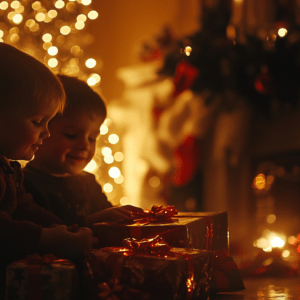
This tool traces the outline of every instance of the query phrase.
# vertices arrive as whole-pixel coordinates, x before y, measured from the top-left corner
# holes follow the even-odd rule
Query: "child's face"
[[[96,140],[99,135],[100,127],[104,120],[104,118],[96,115],[80,114],[71,114],[55,118],[49,125],[49,129],[51,134],[50,138],[46,140],[43,146],[37,152],[33,162],[37,168],[50,174],[58,176],[62,176],[75,175],[81,172],[93,157],[95,152]]]
[[[31,160],[35,152],[42,144],[44,138],[49,137],[48,123],[54,116],[57,113],[58,109],[57,103],[53,102],[40,108],[33,108],[21,106],[12,110],[0,111],[0,153],[9,159],[20,160]]]

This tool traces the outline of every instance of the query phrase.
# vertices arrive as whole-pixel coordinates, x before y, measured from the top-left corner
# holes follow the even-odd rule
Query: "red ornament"
[[[262,67],[261,73],[258,75],[254,83],[255,88],[260,94],[267,95],[271,95],[274,91],[274,84],[272,79],[268,71],[267,67]]]

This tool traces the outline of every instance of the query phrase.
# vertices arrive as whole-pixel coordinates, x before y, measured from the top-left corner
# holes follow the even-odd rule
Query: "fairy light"
[[[52,35],[48,33],[47,33],[42,36],[42,40],[45,42],[50,42],[52,39]]]
[[[85,22],[87,19],[86,15],[82,14],[81,14],[77,16],[76,20],[79,22]]]
[[[7,1],[2,1],[0,4],[0,8],[1,10],[5,10],[8,9],[9,5]]]
[[[108,156],[112,155],[112,151],[111,148],[107,147],[104,147],[101,152],[102,152],[103,156]]]
[[[54,46],[51,46],[48,50],[48,54],[52,56],[55,56],[58,52],[58,48]]]
[[[113,190],[113,186],[109,183],[107,183],[103,185],[103,188],[104,192],[109,193],[111,193]]]
[[[55,2],[55,7],[58,9],[62,9],[65,5],[64,1],[60,0],[59,0]]]
[[[96,65],[96,60],[92,58],[90,58],[86,60],[85,65],[89,68],[94,68]]]
[[[58,60],[56,58],[52,58],[48,60],[48,65],[49,67],[54,68],[58,65]]]
[[[119,139],[119,136],[116,134],[111,134],[110,136],[109,134],[108,140],[111,144],[115,144],[118,143]]]
[[[94,20],[98,18],[98,12],[93,10],[94,11],[90,11],[88,14],[88,18],[92,20]]]
[[[286,28],[281,28],[278,30],[278,34],[281,38],[282,37],[286,36],[288,32]]]
[[[155,176],[152,176],[149,180],[149,184],[152,188],[156,188],[160,185],[160,181],[159,177]]]
[[[85,27],[85,23],[81,21],[79,21],[75,23],[75,27],[77,30],[81,30]]]
[[[114,155],[114,157],[115,161],[119,162],[123,161],[124,157],[123,153],[121,152],[116,152]]]
[[[120,170],[118,169],[120,168],[115,167],[111,167],[108,172],[109,176],[112,178],[118,178],[121,174]]]
[[[86,6],[90,5],[92,1],[90,0],[82,0],[81,3]]]
[[[71,28],[69,26],[65,25],[66,26],[62,26],[60,29],[60,33],[63,35],[67,35],[71,32]]]
[[[103,123],[100,127],[100,135],[104,135],[108,133],[108,127],[104,124]]]
[[[118,184],[122,184],[124,181],[124,176],[122,175],[118,176],[120,177],[114,178],[114,182]]]

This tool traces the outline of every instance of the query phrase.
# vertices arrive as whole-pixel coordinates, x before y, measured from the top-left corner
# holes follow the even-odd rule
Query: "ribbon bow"
[[[159,222],[172,220],[171,219],[171,218],[178,214],[178,210],[172,205],[173,206],[168,206],[166,207],[153,205],[150,210],[146,209],[142,212],[132,212],[132,216],[138,218],[140,218],[145,221],[159,221]]]
[[[123,240],[123,246],[128,249],[136,253],[139,252],[156,253],[156,254],[160,252],[168,252],[171,248],[163,239],[161,236],[158,235],[152,238],[145,238],[139,241],[137,239],[133,238],[128,238]]]

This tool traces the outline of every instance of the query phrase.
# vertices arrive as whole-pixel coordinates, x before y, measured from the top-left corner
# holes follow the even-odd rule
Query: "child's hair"
[[[96,92],[85,82],[75,77],[64,75],[56,75],[62,83],[66,94],[67,102],[65,109],[63,114],[74,113],[95,113],[101,116],[105,119],[107,115],[107,111],[105,102],[101,96]]]
[[[29,55],[8,44],[2,43],[0,41],[0,103],[1,109],[15,107],[19,107],[23,104],[26,106],[31,105],[39,107],[39,106],[46,105],[53,101],[56,101],[60,112],[64,109],[66,99],[63,87],[62,85],[53,72],[41,62]]]

